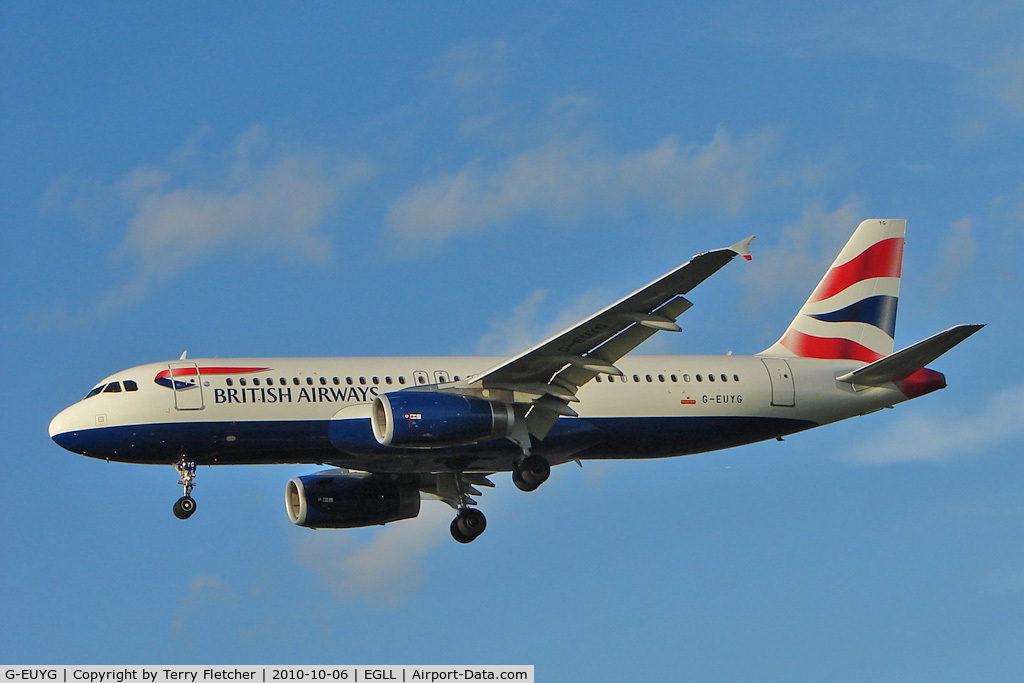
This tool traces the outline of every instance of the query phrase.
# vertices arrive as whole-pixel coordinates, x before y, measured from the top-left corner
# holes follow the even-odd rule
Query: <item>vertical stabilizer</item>
[[[872,362],[893,353],[896,315],[900,281],[906,221],[902,219],[870,219],[861,223],[780,339],[759,355],[844,359]]]

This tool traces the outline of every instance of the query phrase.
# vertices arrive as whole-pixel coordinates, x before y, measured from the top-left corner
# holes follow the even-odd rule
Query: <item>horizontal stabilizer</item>
[[[856,370],[837,377],[838,381],[864,386],[879,386],[907,378],[985,326],[980,324],[956,326],[934,335],[909,347],[880,359]]]

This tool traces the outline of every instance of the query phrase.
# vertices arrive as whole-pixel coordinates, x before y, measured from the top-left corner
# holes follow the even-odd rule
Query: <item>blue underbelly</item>
[[[380,446],[374,438],[368,420],[301,421],[205,422],[134,425],[90,429],[56,435],[53,440],[68,450],[91,457],[116,461],[168,465],[184,457],[200,464],[307,464],[326,463],[370,471],[421,472],[468,469],[507,470],[520,454],[519,447],[507,439],[442,449],[398,449]],[[544,440],[534,445],[533,452],[545,456],[554,464],[574,459],[629,459],[671,457],[727,448],[782,436],[813,427],[814,423],[793,419],[753,417],[694,416],[684,417],[561,418]]]

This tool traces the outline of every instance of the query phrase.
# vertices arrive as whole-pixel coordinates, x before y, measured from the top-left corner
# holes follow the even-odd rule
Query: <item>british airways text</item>
[[[350,386],[346,387],[304,387],[296,391],[289,387],[214,388],[214,402],[218,404],[276,403],[294,403],[307,402],[312,403],[345,402],[368,402],[378,395],[378,387],[363,387]]]

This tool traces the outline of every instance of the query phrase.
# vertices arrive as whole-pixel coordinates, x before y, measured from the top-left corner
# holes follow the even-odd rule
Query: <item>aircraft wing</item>
[[[526,418],[529,432],[534,437],[542,440],[559,415],[577,415],[567,404],[576,401],[577,390],[600,373],[622,375],[613,364],[659,330],[680,331],[675,319],[693,305],[683,296],[738,255],[750,259],[749,245],[755,237],[751,236],[733,246],[703,253],[625,298],[519,355],[467,380],[472,388],[514,392],[518,396],[532,397]]]

